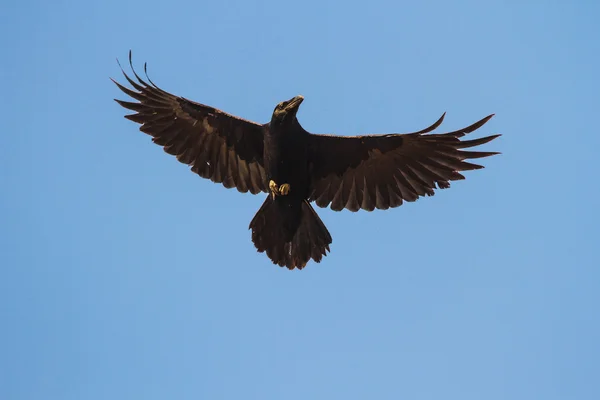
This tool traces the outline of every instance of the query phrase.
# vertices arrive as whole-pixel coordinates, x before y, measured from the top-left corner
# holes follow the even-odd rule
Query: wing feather
[[[459,171],[476,170],[484,167],[464,160],[488,157],[500,153],[485,151],[465,151],[461,149],[478,146],[487,143],[501,135],[494,135],[472,140],[460,141],[462,137],[477,130],[492,118],[493,114],[482,119],[460,130],[439,134],[429,134],[443,122],[445,112],[433,125],[414,133],[358,136],[311,135],[309,141],[309,160],[311,175],[311,187],[309,200],[314,200],[319,207],[329,207],[337,211],[346,208],[352,211],[364,210],[385,209],[402,205],[404,201],[412,202],[423,196],[431,196],[435,194],[435,189],[444,189],[450,187],[450,181],[466,179]]]
[[[147,76],[147,66],[143,65],[148,82],[142,79],[133,68],[130,51],[129,61],[135,81],[121,68],[124,77],[134,90],[126,87],[114,80],[118,88],[137,102],[114,100],[121,106],[136,113],[124,117],[141,125],[139,130],[151,136],[154,143],[163,147],[166,152],[174,156],[182,163],[189,165],[194,173],[230,188],[236,187],[238,191],[256,194],[262,191],[266,192],[265,175],[263,163],[263,125],[236,117],[214,108],[169,93],[157,87]]]

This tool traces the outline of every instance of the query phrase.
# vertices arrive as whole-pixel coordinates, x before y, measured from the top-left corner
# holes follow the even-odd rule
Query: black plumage
[[[461,171],[484,168],[467,160],[490,156],[499,153],[462,150],[490,142],[500,134],[471,140],[459,140],[482,126],[494,115],[488,116],[463,129],[441,134],[429,134],[442,123],[444,115],[430,127],[414,133],[352,136],[319,135],[309,133],[300,126],[296,114],[304,97],[298,96],[277,105],[268,124],[260,124],[236,117],[214,108],[169,93],[157,87],[149,78],[144,82],[133,69],[130,52],[129,59],[135,79],[122,72],[134,91],[113,80],[119,88],[137,102],[115,101],[135,113],[125,117],[141,125],[140,130],[152,136],[152,140],[183,163],[190,165],[193,172],[226,187],[256,194],[263,192],[270,193],[250,224],[253,242],[259,252],[265,252],[274,263],[291,269],[304,267],[311,258],[318,263],[329,250],[333,239],[309,202],[338,211],[345,208],[352,211],[391,208],[434,194],[434,189],[450,187],[450,181],[464,179]]]

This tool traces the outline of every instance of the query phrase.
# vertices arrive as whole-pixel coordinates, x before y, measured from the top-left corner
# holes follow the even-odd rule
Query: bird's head
[[[300,105],[304,99],[303,95],[298,95],[289,100],[279,103],[275,108],[272,117],[272,123],[275,122],[281,123],[285,121],[293,121],[295,117]]]

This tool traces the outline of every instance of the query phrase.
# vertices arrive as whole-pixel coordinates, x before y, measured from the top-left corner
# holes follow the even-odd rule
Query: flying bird
[[[113,80],[116,85],[136,102],[116,100],[118,104],[136,113],[124,117],[141,125],[140,130],[152,137],[152,141],[183,163],[189,165],[193,172],[227,188],[236,188],[239,192],[256,194],[267,193],[266,199],[250,223],[252,241],[259,252],[265,252],[274,264],[291,269],[303,269],[311,259],[318,263],[331,250],[332,237],[310,203],[337,211],[345,209],[352,211],[394,208],[423,196],[433,196],[435,189],[447,189],[452,181],[466,179],[460,172],[484,167],[467,161],[500,153],[462,150],[488,143],[501,135],[495,135],[469,140],[459,140],[484,125],[494,114],[488,116],[465,128],[452,132],[431,134],[443,121],[445,113],[431,126],[414,133],[352,136],[340,136],[308,133],[298,122],[297,113],[304,98],[300,95],[276,105],[269,122],[261,124],[234,116],[210,106],[198,103],[162,90],[151,81],[144,66],[146,81],[140,78],[133,68],[130,51],[129,62],[135,80],[120,68],[133,90]]]

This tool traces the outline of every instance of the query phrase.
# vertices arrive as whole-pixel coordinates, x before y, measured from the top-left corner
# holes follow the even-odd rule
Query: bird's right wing
[[[166,152],[175,156],[180,162],[190,165],[193,172],[216,183],[221,183],[228,188],[236,187],[240,192],[250,192],[254,194],[267,191],[265,171],[263,165],[263,130],[262,125],[236,117],[214,108],[173,95],[157,87],[152,81],[144,82],[131,67],[137,82],[132,79],[123,71],[126,79],[133,87],[135,91],[125,87],[113,80],[122,91],[138,102],[131,102],[116,100],[122,106],[137,113],[125,117],[141,125],[140,130],[153,137],[153,142],[163,147]],[[129,58],[131,66],[131,52]]]
[[[331,203],[331,209],[338,211],[346,208],[352,211],[382,209],[399,206],[405,201],[416,201],[420,196],[433,195],[436,188],[446,188],[450,186],[449,181],[464,179],[460,171],[484,168],[480,165],[469,163],[464,160],[490,156],[499,153],[460,150],[486,143],[501,135],[495,135],[461,142],[460,138],[484,125],[493,115],[487,117],[463,129],[447,133],[425,135],[441,125],[443,116],[430,127],[415,133],[360,136],[309,135],[309,168],[311,176],[310,200],[315,201],[318,206],[326,207]]]

